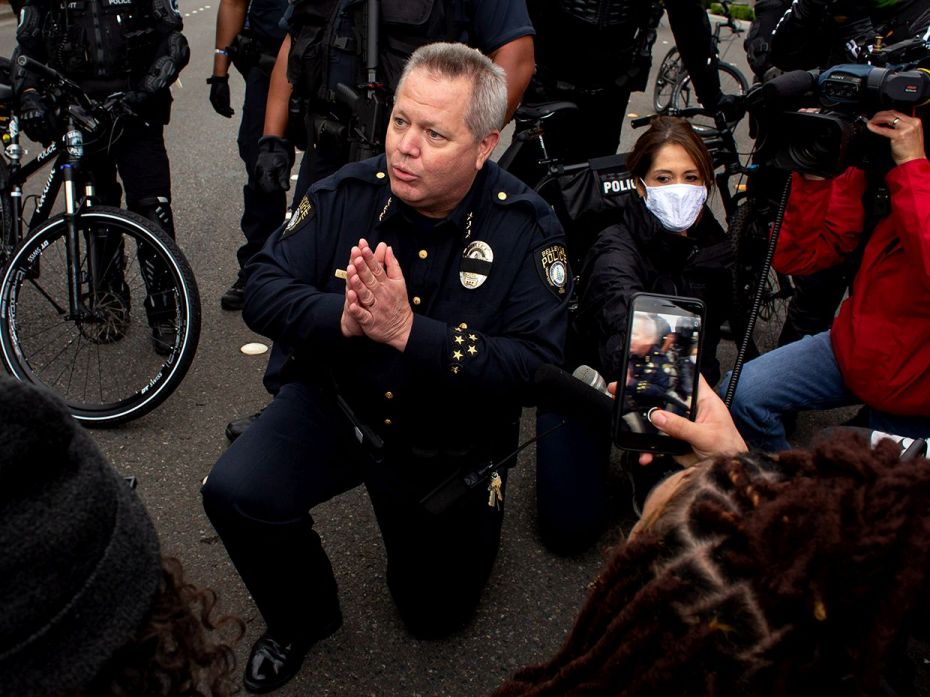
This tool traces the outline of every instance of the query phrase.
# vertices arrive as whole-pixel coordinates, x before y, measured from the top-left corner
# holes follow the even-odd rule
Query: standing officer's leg
[[[127,123],[125,130],[115,149],[117,166],[125,189],[127,208],[149,219],[171,238],[175,238],[173,215],[170,204],[171,196],[170,168],[163,136],[163,126],[156,121],[146,125],[134,120]],[[153,347],[159,354],[168,355],[176,338],[176,307],[168,270],[163,263],[143,247],[139,251],[139,263],[146,284],[147,294],[144,304],[152,334]]]
[[[246,686],[250,689],[270,689],[289,680],[298,670],[305,653],[314,642],[332,633],[341,623],[337,589],[330,562],[313,527],[310,509],[361,482],[348,426],[317,390],[297,382],[285,385],[260,417],[219,459],[202,488],[204,508],[267,624],[267,633],[255,644],[246,669]]]
[[[248,180],[243,189],[243,213],[241,219],[241,228],[246,240],[236,252],[240,270],[237,279],[221,298],[221,306],[227,310],[241,310],[243,303],[244,277],[242,269],[251,257],[260,250],[272,232],[280,226],[284,219],[286,208],[286,191],[264,192],[253,179],[258,149],[258,140],[262,137],[269,82],[269,76],[257,66],[248,72],[245,83],[245,93],[237,142],[240,156],[245,166]]]

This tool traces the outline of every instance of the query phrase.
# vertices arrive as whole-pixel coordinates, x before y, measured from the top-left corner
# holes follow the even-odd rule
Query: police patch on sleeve
[[[540,276],[551,292],[558,297],[563,297],[567,291],[570,275],[567,253],[563,245],[556,244],[544,248],[538,252],[536,260]]]
[[[281,238],[284,239],[294,234],[301,223],[311,218],[313,214],[314,208],[309,198],[306,194],[301,200],[286,226]]]

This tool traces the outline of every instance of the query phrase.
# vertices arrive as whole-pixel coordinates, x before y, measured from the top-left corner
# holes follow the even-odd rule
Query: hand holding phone
[[[656,427],[649,419],[649,412],[657,408],[693,421],[696,414],[700,351],[705,314],[704,304],[698,299],[642,293],[636,293],[631,300],[622,371],[622,386],[618,385],[614,416],[614,441],[618,448],[635,451],[684,455],[692,449],[687,442],[673,438]]]
[[[727,455],[745,452],[749,449],[738,431],[725,404],[700,374],[697,401],[698,415],[694,422],[668,412],[654,411],[650,420],[657,428],[675,438],[688,442],[692,450],[684,455],[676,456],[675,460],[685,468],[720,455]],[[641,453],[639,460],[640,465],[649,465],[654,457],[649,453]]]

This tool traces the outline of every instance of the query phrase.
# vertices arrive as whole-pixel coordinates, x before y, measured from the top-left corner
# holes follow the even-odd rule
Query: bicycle
[[[137,418],[157,407],[177,388],[193,361],[199,337],[201,315],[198,289],[189,264],[173,240],[148,219],[128,211],[95,203],[93,182],[81,172],[80,163],[87,147],[108,147],[118,135],[120,119],[134,116],[120,94],[99,102],[90,98],[80,87],[50,68],[21,55],[17,64],[44,79],[46,90],[63,116],[60,137],[23,164],[18,117],[10,113],[2,134],[5,147],[0,163],[0,258],[3,264],[0,280],[0,359],[9,374],[22,381],[43,385],[62,396],[74,417],[87,426],[110,426]],[[24,232],[23,184],[48,162],[54,163]],[[153,331],[157,323],[174,335],[172,341],[159,342]],[[0,102],[9,106],[13,91],[6,84],[0,85]],[[52,209],[60,191],[64,192],[64,211],[52,216]]]
[[[673,46],[662,59],[657,75],[653,95],[653,108],[657,114],[666,114],[670,108],[679,110],[691,108],[695,105],[696,97],[691,85],[691,78],[684,66],[678,48]],[[733,18],[730,9],[730,3],[726,0],[720,0],[726,21],[715,23],[712,37],[714,53],[718,58],[718,70],[721,92],[725,94],[745,95],[750,87],[747,79],[735,65],[720,60],[719,46],[721,38],[721,30],[725,28],[729,29],[733,37],[744,32]]]

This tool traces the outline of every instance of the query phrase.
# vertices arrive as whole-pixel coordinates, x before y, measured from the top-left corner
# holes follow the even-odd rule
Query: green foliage
[[[751,21],[755,18],[753,8],[747,5],[730,4],[730,8],[731,14],[735,19]],[[712,14],[723,16],[723,6],[716,2],[708,2],[709,9]]]

